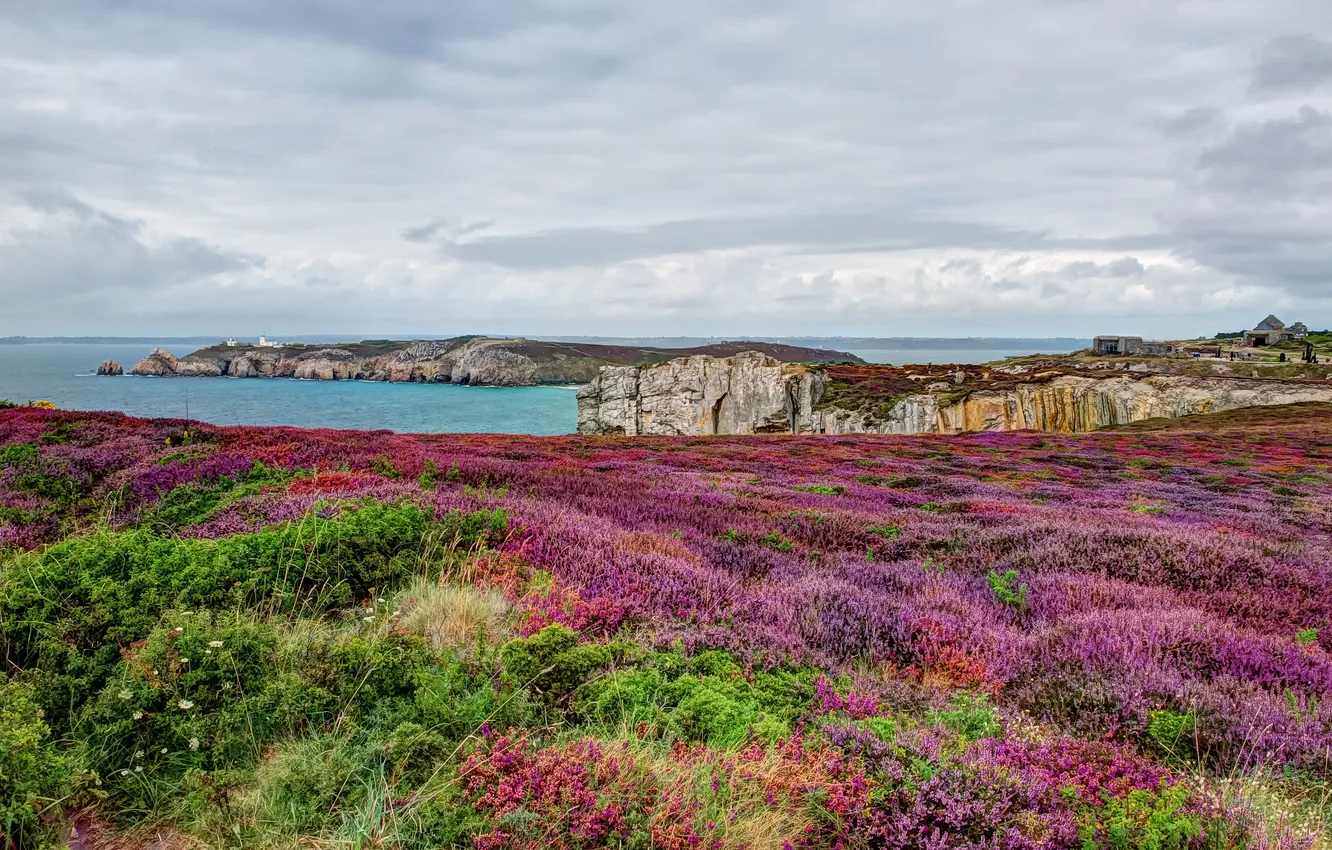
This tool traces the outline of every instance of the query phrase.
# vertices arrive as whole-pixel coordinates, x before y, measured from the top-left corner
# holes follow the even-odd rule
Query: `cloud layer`
[[[1096,0],[923,0],[889,4],[792,0],[686,0],[664,5],[591,0],[212,2],[55,0],[0,11],[0,333],[253,333],[259,326],[315,332],[681,334],[1194,334],[1241,327],[1270,312],[1316,325],[1332,324],[1332,8],[1323,0],[1182,0],[1151,4]]]

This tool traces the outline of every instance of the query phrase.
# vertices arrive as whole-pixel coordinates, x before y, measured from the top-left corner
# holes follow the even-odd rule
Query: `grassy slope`
[[[643,439],[428,436],[264,428],[201,428],[185,438],[183,423],[28,410],[0,410],[0,639],[8,667],[0,699],[0,828],[22,846],[39,846],[73,824],[130,845],[147,831],[214,846],[738,847],[923,845],[1179,847],[1309,846],[1328,825],[1332,603],[1332,418],[1319,406],[1202,417],[1076,437],[1025,434],[930,437]]]

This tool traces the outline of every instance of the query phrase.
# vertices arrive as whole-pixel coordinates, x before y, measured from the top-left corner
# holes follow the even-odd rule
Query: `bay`
[[[194,420],[220,425],[283,425],[309,428],[386,429],[402,432],[471,432],[552,435],[572,433],[576,427],[575,391],[564,387],[475,387],[354,381],[146,377],[100,377],[93,374],[101,360],[114,359],[127,369],[152,350],[152,345],[25,344],[0,346],[0,397],[21,403],[42,398],[63,409],[120,411],[134,416],[184,418],[187,413]]]
[[[275,425],[432,433],[453,432],[553,435],[573,433],[576,428],[576,398],[572,387],[466,387],[443,384],[393,384],[380,382],[210,378],[100,377],[93,373],[104,359],[114,359],[128,369],[152,350],[153,343],[31,343],[0,346],[0,398],[22,403],[42,398],[62,409],[120,411],[134,416],[185,418],[221,425]],[[871,363],[914,364],[962,364],[987,362],[1009,356],[1036,353],[1030,349],[938,349],[858,349],[851,352]]]

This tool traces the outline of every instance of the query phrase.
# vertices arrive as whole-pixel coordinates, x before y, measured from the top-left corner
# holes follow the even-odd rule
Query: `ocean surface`
[[[572,387],[498,388],[349,381],[307,381],[283,379],[96,377],[97,364],[111,358],[127,369],[151,351],[153,344],[122,344],[35,343],[0,346],[0,398],[22,403],[42,398],[62,409],[120,411],[134,416],[188,418],[215,424],[277,425],[418,432],[478,432],[551,435],[572,433],[576,427],[576,399]],[[1034,351],[1026,350],[913,349],[909,350],[853,350],[866,361],[898,365],[928,363],[980,363]]]

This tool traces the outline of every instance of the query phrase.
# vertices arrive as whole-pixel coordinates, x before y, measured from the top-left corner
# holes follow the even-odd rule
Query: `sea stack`
[[[97,369],[97,375],[102,376],[120,376],[124,374],[122,366],[113,360],[108,359],[102,362]]]

